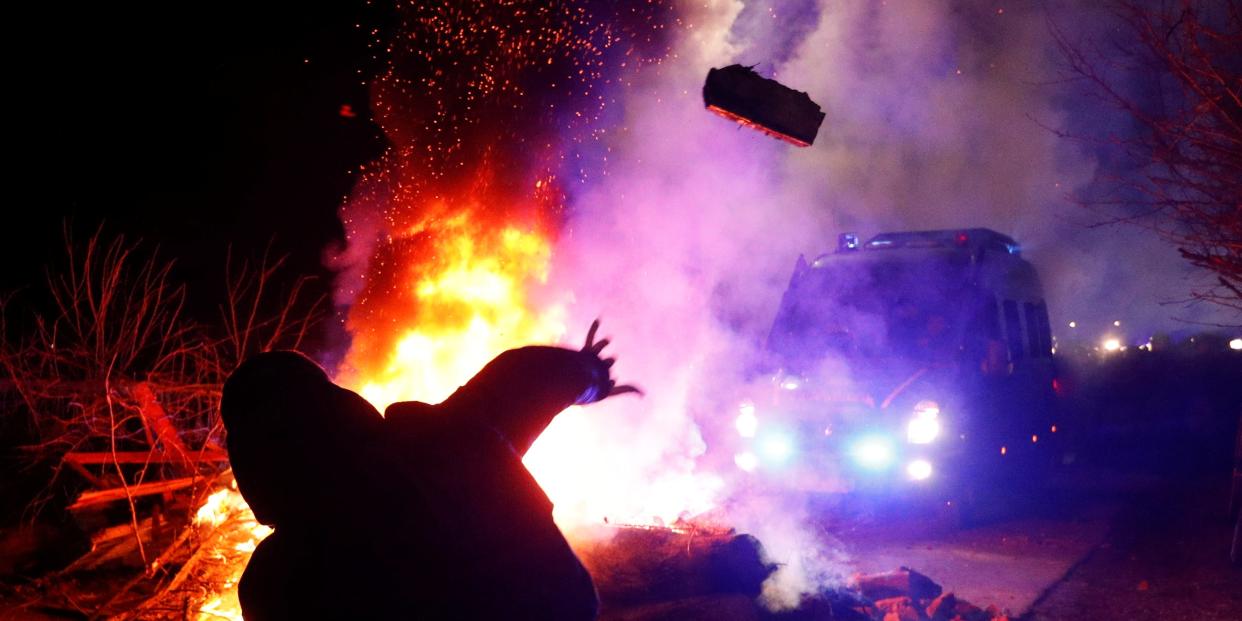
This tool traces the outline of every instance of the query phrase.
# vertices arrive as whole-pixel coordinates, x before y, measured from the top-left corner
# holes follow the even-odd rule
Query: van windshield
[[[809,269],[786,293],[769,338],[768,347],[791,367],[808,367],[826,357],[896,358],[918,363],[928,363],[953,357],[960,348],[964,325],[975,311],[977,296],[967,280],[969,265],[955,256],[920,254],[914,257],[830,257],[822,266]]]

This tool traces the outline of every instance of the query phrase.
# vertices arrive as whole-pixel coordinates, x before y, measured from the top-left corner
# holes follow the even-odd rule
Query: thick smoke
[[[788,177],[789,147],[705,113],[699,88],[708,69],[740,59],[747,44],[730,26],[747,22],[747,31],[763,32],[740,4],[717,4],[685,14],[685,35],[669,61],[638,75],[623,93],[625,117],[612,134],[608,174],[574,195],[574,217],[554,254],[553,290],[572,290],[580,324],[595,314],[603,315],[605,327],[616,336],[617,376],[643,385],[650,395],[641,403],[618,401],[586,413],[616,430],[600,448],[599,459],[614,460],[611,467],[667,472],[677,468],[693,478],[696,455],[705,449],[694,419],[731,421],[731,411],[713,412],[742,382],[747,361],[753,360],[798,252],[822,249],[831,229],[831,213]],[[798,592],[814,590],[825,579],[842,575],[838,559],[828,559],[820,541],[806,532],[797,500],[777,497],[731,504],[725,519],[740,530],[756,534],[783,569],[768,595],[773,604],[795,604]],[[788,519],[771,520],[775,502],[794,504],[778,513]]]
[[[681,37],[668,61],[634,75],[617,93],[624,115],[608,133],[607,174],[572,192],[572,217],[554,255],[553,291],[571,291],[578,326],[601,314],[607,330],[616,335],[617,375],[644,385],[650,396],[643,402],[608,403],[588,415],[617,422],[594,454],[618,468],[693,470],[703,434],[695,423],[730,425],[734,411],[718,409],[736,394],[759,350],[797,256],[830,251],[838,232],[988,227],[1017,238],[1042,275],[1054,323],[1123,320],[1150,328],[1166,324],[1173,311],[1158,302],[1183,296],[1185,268],[1172,249],[1138,230],[1086,227],[1100,219],[1067,199],[1094,179],[1094,155],[1051,131],[1093,114],[1068,103],[1048,22],[1058,16],[1033,3],[1001,8],[990,2],[710,2],[684,7]],[[700,90],[707,69],[740,62],[810,95],[828,114],[815,146],[798,150],[704,112]],[[771,515],[802,516],[791,498],[754,498],[730,504],[729,523],[758,536],[783,567],[767,596],[783,605],[843,574],[842,559],[825,551],[801,519],[771,520]],[[1075,28],[1088,31],[1103,18],[1088,14]]]
[[[1002,8],[994,3],[831,3],[822,6],[820,27],[804,41],[791,61],[778,68],[778,77],[801,85],[827,109],[826,133],[815,147],[786,161],[786,169],[804,193],[833,213],[834,228],[867,232],[975,226],[992,228],[1015,237],[1043,275],[1054,323],[1106,324],[1119,317],[1136,327],[1135,340],[1172,324],[1171,316],[1203,316],[1209,309],[1170,308],[1160,303],[1186,298],[1188,269],[1172,248],[1148,233],[1121,225],[1087,228],[1109,217],[1080,208],[1071,198],[1094,182],[1099,162],[1083,143],[1060,138],[1054,129],[1084,134],[1083,127],[1124,122],[1094,99],[1067,89],[1062,61],[1050,31],[1055,26],[1078,41],[1096,41],[1113,27],[1112,16],[1092,3],[1020,3]]]

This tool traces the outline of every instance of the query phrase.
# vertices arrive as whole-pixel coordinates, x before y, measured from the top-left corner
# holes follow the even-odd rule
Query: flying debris
[[[772,79],[763,78],[751,68],[736,64],[727,67],[710,69],[703,89],[704,102],[707,109],[727,118],[798,146],[805,147],[812,145],[825,115],[820,107],[804,92],[793,90]]]

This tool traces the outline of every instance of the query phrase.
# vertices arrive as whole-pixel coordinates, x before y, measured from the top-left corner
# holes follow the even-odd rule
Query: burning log
[[[762,583],[775,568],[764,561],[761,543],[749,535],[690,533],[664,528],[619,528],[611,539],[599,543],[587,544],[576,550],[594,579],[605,609],[725,594],[743,596],[749,601],[758,596]]]
[[[709,70],[703,90],[704,102],[707,109],[729,119],[795,145],[805,147],[812,144],[826,115],[806,93],[791,89],[774,80],[761,77],[750,68],[738,64]]]

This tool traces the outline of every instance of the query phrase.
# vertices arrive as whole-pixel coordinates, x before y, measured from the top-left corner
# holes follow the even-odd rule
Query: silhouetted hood
[[[292,350],[262,353],[245,361],[229,378],[223,388],[221,412],[227,433],[228,453],[240,491],[262,524],[278,524],[292,516],[304,516],[333,510],[327,498],[362,475],[360,463],[382,422],[377,410],[357,394],[333,384],[321,367],[305,356]]]

